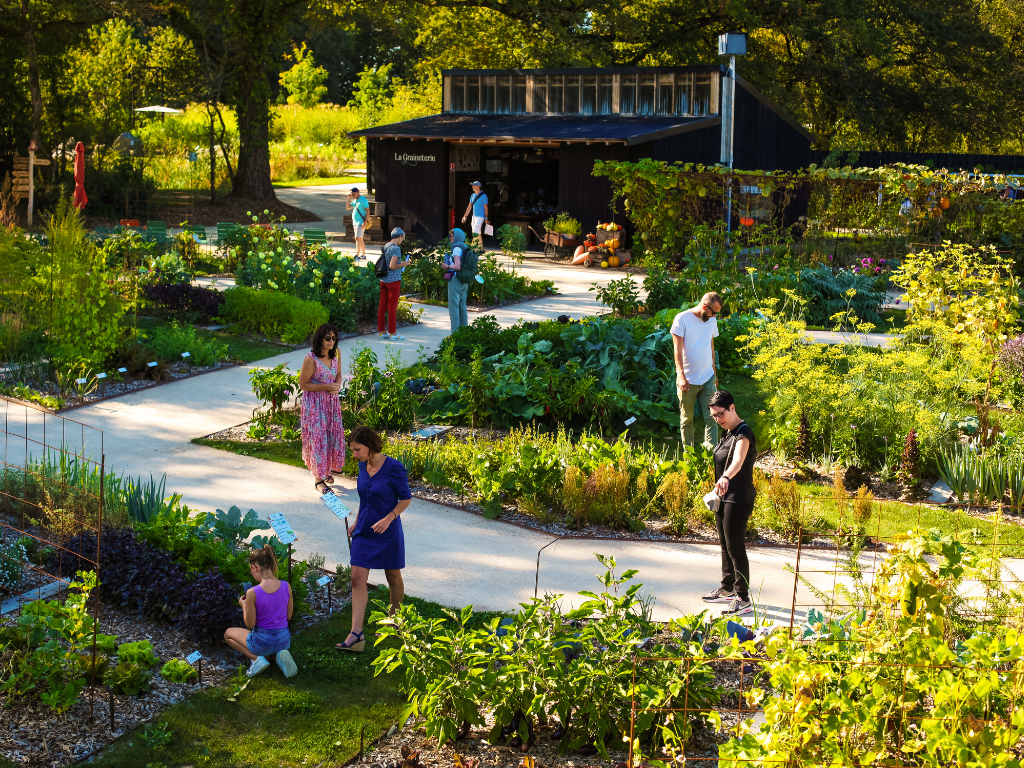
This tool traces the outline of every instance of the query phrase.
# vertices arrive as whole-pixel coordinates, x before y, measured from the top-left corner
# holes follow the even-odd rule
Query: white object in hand
[[[717,512],[720,506],[721,498],[713,490],[703,497],[703,500],[708,509],[713,512]]]

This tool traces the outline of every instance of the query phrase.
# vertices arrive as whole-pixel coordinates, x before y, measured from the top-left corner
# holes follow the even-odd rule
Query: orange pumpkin
[[[942,197],[939,202],[940,209],[947,210],[950,205],[950,200],[946,197]]]
[[[608,263],[610,267],[616,267],[620,266],[620,260],[618,256],[610,256],[608,259]]]

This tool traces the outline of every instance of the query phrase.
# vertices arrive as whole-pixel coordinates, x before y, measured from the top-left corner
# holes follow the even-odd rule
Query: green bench
[[[325,229],[320,229],[306,228],[303,232],[303,237],[307,243],[312,244],[327,245],[327,235]]]
[[[202,245],[207,245],[208,241],[206,227],[202,225],[185,225],[184,231],[191,233],[196,241]]]
[[[159,243],[165,243],[167,240],[167,226],[165,222],[161,221],[148,221],[146,225],[146,231],[147,235],[155,240]]]

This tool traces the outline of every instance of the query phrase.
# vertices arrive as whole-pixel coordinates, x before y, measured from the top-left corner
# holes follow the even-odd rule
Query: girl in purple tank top
[[[250,572],[259,583],[238,600],[243,612],[243,619],[247,629],[231,628],[225,631],[224,637],[227,644],[247,657],[252,662],[247,673],[251,678],[270,666],[265,656],[276,654],[276,662],[287,678],[297,675],[297,667],[288,650],[290,643],[288,624],[293,612],[293,600],[289,583],[277,578],[278,564],[276,555],[268,544],[261,549],[256,550],[249,555]]]

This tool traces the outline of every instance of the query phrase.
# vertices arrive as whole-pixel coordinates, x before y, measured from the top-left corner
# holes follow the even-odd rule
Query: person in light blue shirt
[[[356,247],[355,259],[366,258],[364,235],[368,214],[369,204],[366,198],[362,196],[358,187],[353,187],[348,197],[347,206],[351,211]]]
[[[482,190],[482,182],[475,180],[472,184],[473,192],[470,197],[469,204],[462,219],[463,224],[472,215],[471,232],[478,234],[482,246],[484,229],[489,222],[489,203],[487,195]]]

